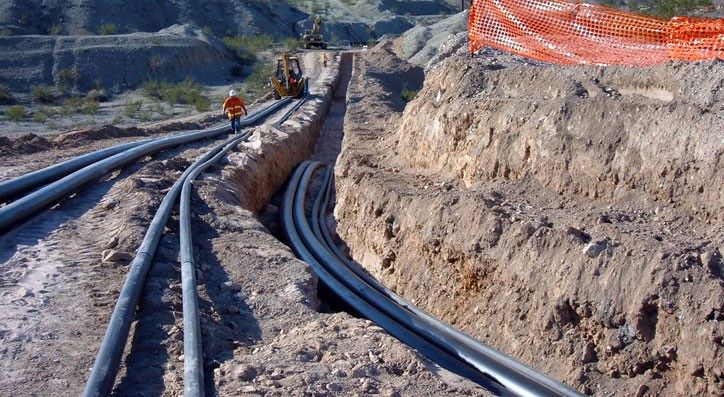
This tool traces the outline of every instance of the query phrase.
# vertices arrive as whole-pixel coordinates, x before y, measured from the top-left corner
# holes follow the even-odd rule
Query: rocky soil
[[[650,69],[587,67],[565,68],[533,64],[489,50],[472,59],[463,51],[428,69],[423,89],[409,105],[400,99],[400,81],[418,74],[416,67],[396,57],[399,47],[387,42],[357,59],[349,91],[344,143],[336,168],[337,230],[357,261],[404,297],[506,353],[586,393],[598,395],[721,395],[723,390],[724,296],[722,168],[724,112],[722,63],[669,64]]]
[[[330,68],[314,71],[313,98],[278,129],[271,126],[274,119],[259,128],[218,166],[199,178],[193,204],[194,241],[201,302],[207,389],[208,395],[413,395],[418,396],[487,395],[484,391],[428,363],[369,322],[343,313],[321,313],[315,275],[274,236],[277,209],[273,199],[296,164],[311,155],[332,163],[340,148],[340,128],[345,112],[344,90],[351,70],[351,55],[341,60],[338,56]],[[4,270],[0,284],[0,374],[0,394],[20,396],[41,395],[79,395],[127,270],[127,265],[165,191],[186,166],[214,142],[203,142],[152,156],[112,175],[0,238],[0,258]],[[183,366],[176,215],[172,216],[150,272],[113,395],[179,395],[182,391]],[[32,161],[32,155],[51,157],[48,153],[64,151],[64,147],[54,145],[27,150],[19,161]],[[87,133],[76,136],[80,149],[111,142],[106,139],[92,140]],[[337,144],[321,143],[315,151],[315,140],[320,134]],[[22,173],[20,165],[3,156],[6,163]],[[315,56],[304,60],[314,64]]]

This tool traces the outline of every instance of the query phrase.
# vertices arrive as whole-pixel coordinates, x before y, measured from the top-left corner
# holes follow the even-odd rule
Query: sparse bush
[[[238,58],[251,62],[257,59],[257,53],[263,50],[270,48],[273,42],[273,36],[266,34],[254,36],[241,36],[225,37],[223,40],[225,44],[231,51],[235,53]]]
[[[7,85],[3,84],[0,84],[0,104],[10,104],[14,102],[15,100],[14,96]]]
[[[150,121],[152,119],[148,111],[143,111],[138,118],[139,118],[139,121],[144,122]]]
[[[55,99],[55,96],[53,88],[45,84],[41,84],[33,88],[31,92],[31,96],[35,102],[44,103],[53,103]]]
[[[194,106],[198,112],[209,110],[210,103],[209,99],[203,95],[203,88],[190,78],[186,78],[184,81],[174,84],[167,82],[155,80],[151,80],[144,83],[143,88],[144,92],[148,95],[155,98],[161,99],[172,105],[175,104],[186,104]]]
[[[123,120],[123,116],[119,114],[120,115],[117,115],[112,119],[111,124],[116,125],[120,124]]]
[[[103,102],[108,100],[108,95],[106,91],[102,89],[92,89],[86,93],[86,100],[92,100],[98,102]]]
[[[253,97],[261,97],[270,91],[269,77],[273,75],[276,66],[273,62],[265,61],[257,62],[251,74],[244,80],[244,86],[247,92]]]
[[[98,34],[103,35],[112,35],[116,33],[117,31],[117,25],[112,23],[108,23],[104,24],[101,24],[98,28]]]
[[[51,35],[60,35],[64,34],[64,28],[62,25],[58,24],[54,24],[49,28],[48,33]]]
[[[97,114],[99,112],[100,108],[99,102],[93,99],[90,99],[86,98],[82,109],[83,113],[93,115],[93,114]]]
[[[400,96],[400,98],[408,102],[412,101],[416,96],[418,94],[418,90],[409,90],[407,84],[405,84],[402,89]]]
[[[142,100],[138,100],[136,101],[126,101],[124,105],[123,114],[130,118],[135,117],[135,116],[140,110],[142,108],[143,102]]]
[[[77,68],[73,67],[62,69],[58,71],[58,76],[61,82],[74,83],[80,78],[80,74]]]
[[[26,114],[25,108],[20,105],[14,105],[8,107],[5,112],[5,116],[12,121],[18,122],[24,119]]]
[[[288,37],[283,40],[283,41],[285,49],[290,50],[288,51],[295,50],[301,48],[303,48],[304,44],[302,38],[300,37]]]
[[[47,121],[48,117],[48,115],[44,112],[40,110],[39,110],[35,112],[34,112],[32,117],[32,121],[38,123],[43,123]]]

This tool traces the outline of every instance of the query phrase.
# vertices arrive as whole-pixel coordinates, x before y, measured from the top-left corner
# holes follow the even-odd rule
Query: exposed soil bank
[[[338,233],[349,244],[353,256],[383,282],[415,303],[501,350],[585,392],[600,395],[720,395],[723,387],[724,290],[722,192],[723,68],[721,62],[667,65],[647,70],[591,67],[567,68],[527,66],[508,56],[491,54],[479,60],[461,54],[430,70],[423,89],[407,107],[399,98],[400,81],[415,74],[413,67],[395,58],[391,45],[385,43],[357,60],[350,85],[343,149],[336,171]]]

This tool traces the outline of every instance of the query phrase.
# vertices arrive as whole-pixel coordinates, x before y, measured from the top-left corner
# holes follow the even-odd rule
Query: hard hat
[[[229,91],[229,96],[237,96],[237,92],[236,91],[232,89],[232,90]]]

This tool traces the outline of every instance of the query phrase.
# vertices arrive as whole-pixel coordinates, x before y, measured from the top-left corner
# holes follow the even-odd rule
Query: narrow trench
[[[347,90],[352,76],[352,57],[343,57],[340,67],[340,80],[339,85],[335,91],[333,100],[326,118],[321,128],[315,148],[309,159],[320,161],[326,166],[334,167],[337,158],[341,151],[344,134],[344,121],[347,108]],[[281,227],[280,214],[284,192],[286,188],[286,184],[273,196],[269,203],[258,215],[260,222],[278,239],[288,245],[286,237]],[[352,312],[340,304],[338,299],[322,285],[318,285],[317,294],[320,304],[319,311],[323,313],[334,313],[342,311]],[[321,182],[322,172],[318,171],[314,181],[314,188],[310,191],[315,192]]]

